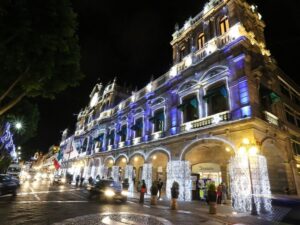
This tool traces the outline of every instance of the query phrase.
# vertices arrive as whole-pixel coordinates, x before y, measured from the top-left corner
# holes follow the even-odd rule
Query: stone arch
[[[120,158],[125,157],[123,158],[127,158],[126,159],[127,164],[129,162],[129,158],[126,154],[122,153],[118,155],[115,159],[114,163],[116,164]]]
[[[105,157],[103,161],[103,164],[106,164],[108,160],[113,160],[113,165],[115,162],[115,158],[111,155],[106,157]]]
[[[156,148],[147,153],[146,158],[145,156],[145,161],[147,162],[149,161],[151,156],[156,152],[159,152],[167,154],[168,158],[168,161],[171,161],[171,151],[168,149],[163,147],[160,147]]]
[[[218,66],[214,66],[210,68],[200,77],[200,81],[206,80],[215,76],[221,73],[225,72],[229,72],[229,71],[228,67],[221,65],[216,65]]]
[[[223,145],[226,145],[232,149],[234,153],[237,153],[238,150],[234,144],[228,140],[218,137],[209,137],[205,138],[202,138],[195,140],[192,141],[187,144],[183,149],[180,156],[180,160],[184,160],[184,157],[187,152],[191,150],[191,149],[199,144],[203,144],[209,142],[216,142]]]
[[[135,152],[130,155],[129,155],[128,159],[129,163],[131,159],[135,156],[140,155],[146,162],[146,156],[143,152],[139,151],[137,151]]]

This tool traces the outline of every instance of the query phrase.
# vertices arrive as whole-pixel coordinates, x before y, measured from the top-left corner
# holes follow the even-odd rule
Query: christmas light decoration
[[[152,164],[144,164],[143,167],[142,178],[145,182],[147,188],[147,192],[150,193],[150,188],[152,185]]]
[[[119,181],[119,166],[112,166],[112,177],[114,181]]]
[[[169,161],[167,167],[167,181],[166,188],[167,196],[170,200],[171,198],[171,188],[174,181],[177,181],[179,184],[179,198],[177,199],[184,201],[191,201],[191,172],[190,165],[188,161]]]
[[[133,166],[131,165],[127,165],[125,168],[125,179],[128,179],[129,185],[129,187],[128,192],[131,197],[133,196],[134,190],[133,175]]]
[[[250,178],[248,160],[248,156],[251,166],[252,181],[254,196],[254,201],[258,212],[271,212],[272,208],[271,201],[269,197],[271,194],[267,166],[266,157],[259,155],[247,156],[247,154],[239,154],[231,158],[229,166],[229,171],[231,179],[231,188],[232,204],[234,209],[239,212],[251,212],[251,185]]]

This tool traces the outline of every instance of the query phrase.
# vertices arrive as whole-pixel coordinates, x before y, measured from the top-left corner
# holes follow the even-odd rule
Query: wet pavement
[[[291,212],[291,209],[287,207],[276,207],[271,215],[267,215],[263,217],[253,217],[246,214],[235,214],[229,205],[218,205],[218,214],[214,215],[208,214],[208,208],[205,203],[193,202],[179,202],[179,210],[170,210],[169,201],[159,201],[157,206],[150,206],[148,197],[143,205],[139,204],[136,196],[130,199],[125,203],[113,202],[105,203],[95,200],[89,201],[87,197],[88,193],[85,189],[74,188],[73,186],[54,186],[47,182],[34,182],[32,183],[26,183],[22,185],[16,197],[8,196],[0,196],[0,225],[9,225],[22,224],[26,225],[39,224],[53,224],[60,225],[65,224],[88,225],[92,224],[107,225],[170,225],[195,225],[199,224],[208,225],[233,224],[260,224],[264,225],[271,224],[279,224],[285,216]]]

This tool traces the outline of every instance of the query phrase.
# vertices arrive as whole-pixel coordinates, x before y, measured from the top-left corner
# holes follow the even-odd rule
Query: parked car
[[[17,187],[18,189],[19,184],[17,180],[11,176],[6,174],[0,174],[0,196],[6,194],[13,194],[11,195],[16,196],[17,192]]]
[[[89,199],[91,199],[95,197],[95,196],[100,200],[105,200],[103,201],[112,200],[119,200],[126,203],[127,199],[128,191],[122,189],[122,183],[111,180],[98,180],[88,187],[89,191]]]
[[[55,175],[53,179],[53,185],[59,185],[67,183],[66,182],[66,181],[65,177],[63,177],[59,175]]]

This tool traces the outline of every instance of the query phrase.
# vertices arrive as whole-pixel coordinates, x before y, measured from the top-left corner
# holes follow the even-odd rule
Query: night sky
[[[54,100],[37,99],[41,113],[38,132],[36,137],[28,141],[24,148],[29,150],[38,149],[45,152],[52,144],[59,144],[62,131],[67,127],[74,129],[77,113],[89,103],[89,95],[93,87],[98,81],[107,82],[116,76],[119,84],[131,84],[135,87],[141,88],[147,84],[152,76],[156,78],[165,73],[170,67],[172,63],[172,52],[170,43],[176,22],[181,27],[189,17],[193,17],[203,9],[204,0],[185,0],[159,1],[155,0],[149,1],[141,1],[137,4],[131,1],[72,0],[74,8],[78,15],[78,31],[82,55],[81,65],[82,71],[86,76],[78,87],[69,89],[61,94]],[[298,1],[292,0],[255,0],[247,2],[258,4],[258,10],[262,15],[267,26],[265,31],[267,43],[267,47],[278,62],[279,66],[293,79],[299,84],[300,82],[298,71],[300,46],[300,9]]]

